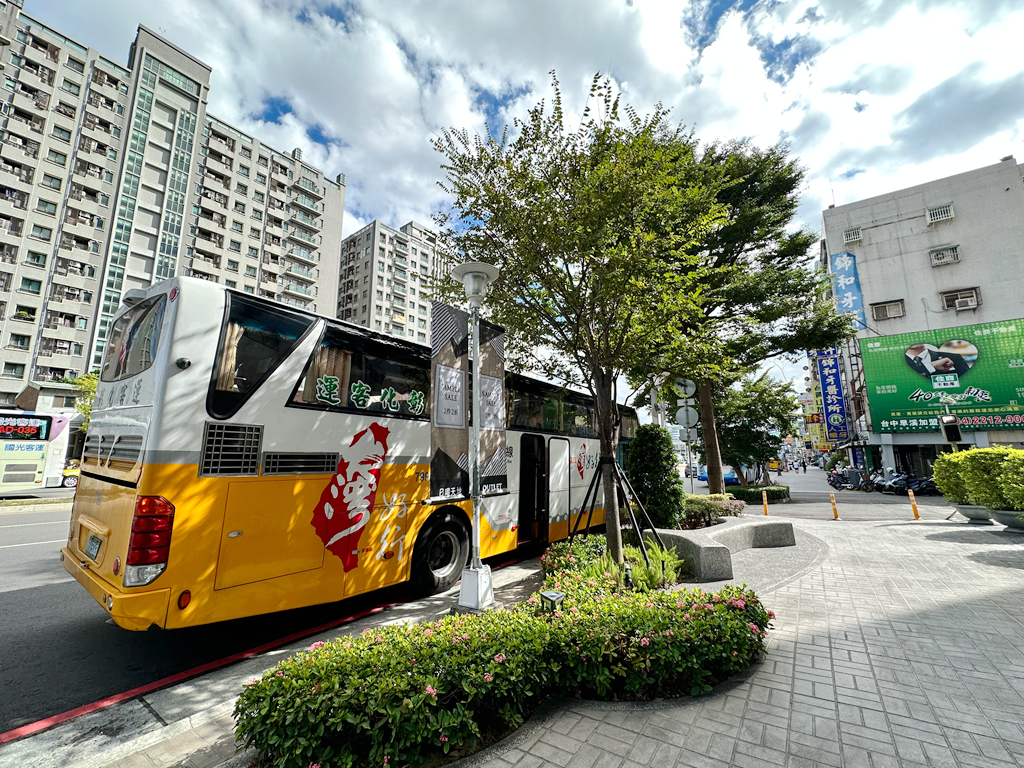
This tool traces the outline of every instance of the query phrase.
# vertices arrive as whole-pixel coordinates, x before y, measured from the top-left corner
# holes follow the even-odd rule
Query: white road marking
[[[7,545],[0,545],[0,549],[38,545],[60,543],[65,543],[67,539],[62,539],[60,540],[46,541]]]
[[[25,527],[45,525],[67,525],[67,521],[61,520],[60,521],[42,522],[38,523],[22,524],[0,525],[0,529],[7,528]]]

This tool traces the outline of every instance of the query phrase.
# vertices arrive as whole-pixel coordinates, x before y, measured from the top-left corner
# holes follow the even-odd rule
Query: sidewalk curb
[[[100,757],[92,758],[81,763],[78,768],[104,768],[117,764],[125,758],[144,751],[156,745],[170,740],[182,734],[207,724],[219,718],[233,713],[234,701],[230,701],[219,704],[141,736],[114,749]]]

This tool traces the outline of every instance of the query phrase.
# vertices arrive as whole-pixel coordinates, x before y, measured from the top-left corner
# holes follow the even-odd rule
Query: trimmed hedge
[[[1016,510],[1024,510],[1024,450],[1013,450],[1003,461],[1000,468],[999,479],[1003,495],[1012,508]]]
[[[577,570],[551,571],[546,583],[566,593],[561,610],[544,614],[537,595],[511,610],[447,617],[434,623],[370,628],[360,636],[313,644],[308,651],[285,660],[245,687],[235,706],[238,738],[260,752],[260,764],[295,768],[418,764],[454,750],[464,754],[522,724],[547,696],[575,696],[613,700],[695,695],[709,691],[713,685],[748,667],[764,653],[766,633],[773,617],[752,592],[730,585],[714,595],[691,589],[678,592],[623,592],[612,571],[589,575],[592,559]]]
[[[955,504],[968,504],[968,493],[962,477],[963,461],[968,452],[950,452],[940,454],[936,459],[932,467],[933,477],[938,488],[945,497]]]
[[[686,494],[686,511],[682,522],[679,527],[685,529],[697,529],[713,524],[720,517],[741,515],[746,506],[745,502],[733,498],[732,494],[710,494],[706,495],[694,494]]]
[[[941,492],[955,504],[972,504],[999,510],[1024,510],[1024,451],[1003,446],[940,454],[933,466],[933,472],[936,483]]]
[[[671,436],[667,430],[654,424],[645,424],[638,427],[627,456],[625,468],[629,481],[655,526],[661,528],[677,528],[684,513],[684,486],[677,468],[677,460]]]
[[[1000,472],[1003,461],[1010,456],[1012,449],[999,447],[966,450],[961,461],[961,476],[967,491],[969,503],[996,509],[1009,509],[1011,505],[1004,495],[1000,480]]]
[[[758,505],[762,504],[762,491],[766,491],[769,503],[787,500],[790,498],[789,486],[778,486],[759,486],[737,487],[731,488],[729,492],[732,496],[749,504],[754,504]]]

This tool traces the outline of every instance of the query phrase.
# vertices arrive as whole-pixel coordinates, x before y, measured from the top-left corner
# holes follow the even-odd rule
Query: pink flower
[[[493,676],[489,673],[485,673],[483,677],[484,677],[484,681],[487,683],[491,683],[493,680]]]
[[[282,671],[277,671],[275,674],[275,676],[280,677],[284,676],[284,672]]]
[[[574,563],[576,562],[576,558],[572,557],[570,557],[569,560],[570,562]]]
[[[738,652],[734,651],[732,653],[733,658],[734,657],[738,656]]]
[[[494,661],[498,663],[502,663],[506,660],[506,656],[502,653],[497,653],[494,658]]]
[[[459,636],[454,636],[451,641],[455,644],[460,644],[461,640]]]
[[[611,573],[609,572],[604,572],[604,576],[608,578],[611,578]]]
[[[556,618],[561,618],[563,615],[561,611],[560,610],[557,610],[553,611],[553,616]]]
[[[308,766],[308,768],[320,768],[320,767],[319,763],[313,763],[311,762]]]
[[[767,613],[770,619],[775,619],[776,617],[775,613],[771,610],[768,610]]]
[[[390,758],[391,757],[387,754],[384,758],[383,766],[388,766]]]
[[[646,608],[652,608],[654,607],[654,603],[652,602],[647,602],[645,605]]]
[[[685,608],[685,604],[681,601],[677,601],[676,606],[676,607],[681,609]]]
[[[426,636],[430,636],[433,634],[433,630],[432,630],[428,628],[424,630],[424,635]]]
[[[755,624],[751,622],[752,623],[748,623],[748,626],[755,635],[761,634],[760,633],[760,628]]]
[[[643,637],[642,639],[641,637],[640,645],[643,646],[647,646],[649,645],[649,641],[647,637]]]
[[[316,641],[309,647],[309,651],[314,651],[325,646],[326,644],[320,641]]]
[[[592,580],[588,580],[587,584],[591,587],[597,587],[598,585],[597,581]]]
[[[687,614],[684,614],[683,619],[688,621],[691,620],[691,616],[689,613],[685,613]]]
[[[439,736],[440,741],[443,742],[448,742],[448,740],[449,740],[447,736],[443,734]]]
[[[428,684],[425,689],[425,693],[430,696],[436,698],[437,691],[432,686]]]
[[[671,630],[667,630],[666,633],[667,636],[672,637],[674,636],[674,632]]]
[[[536,597],[529,597],[528,602],[532,604],[536,604],[540,602],[539,601]]]
[[[373,639],[375,643],[379,643],[383,642],[383,638],[381,636],[377,636]]]

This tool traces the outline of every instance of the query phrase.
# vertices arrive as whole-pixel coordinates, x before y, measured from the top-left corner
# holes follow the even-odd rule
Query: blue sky
[[[430,140],[448,126],[483,132],[485,120],[496,130],[550,93],[550,70],[557,70],[567,110],[582,110],[594,72],[612,76],[627,102],[644,112],[660,101],[706,141],[748,136],[763,145],[786,139],[809,171],[800,218],[817,229],[822,209],[992,163],[1011,153],[1024,162],[1024,52],[1019,32],[1024,26],[1024,2],[1013,0],[707,0],[692,3],[645,0],[217,0],[96,0],[26,0],[26,12],[123,63],[138,24],[145,24],[214,67],[209,110],[281,149],[302,147],[306,158],[333,174],[346,173],[346,234],[377,217],[394,226],[413,219],[426,223],[446,202],[437,185],[441,170]]]

